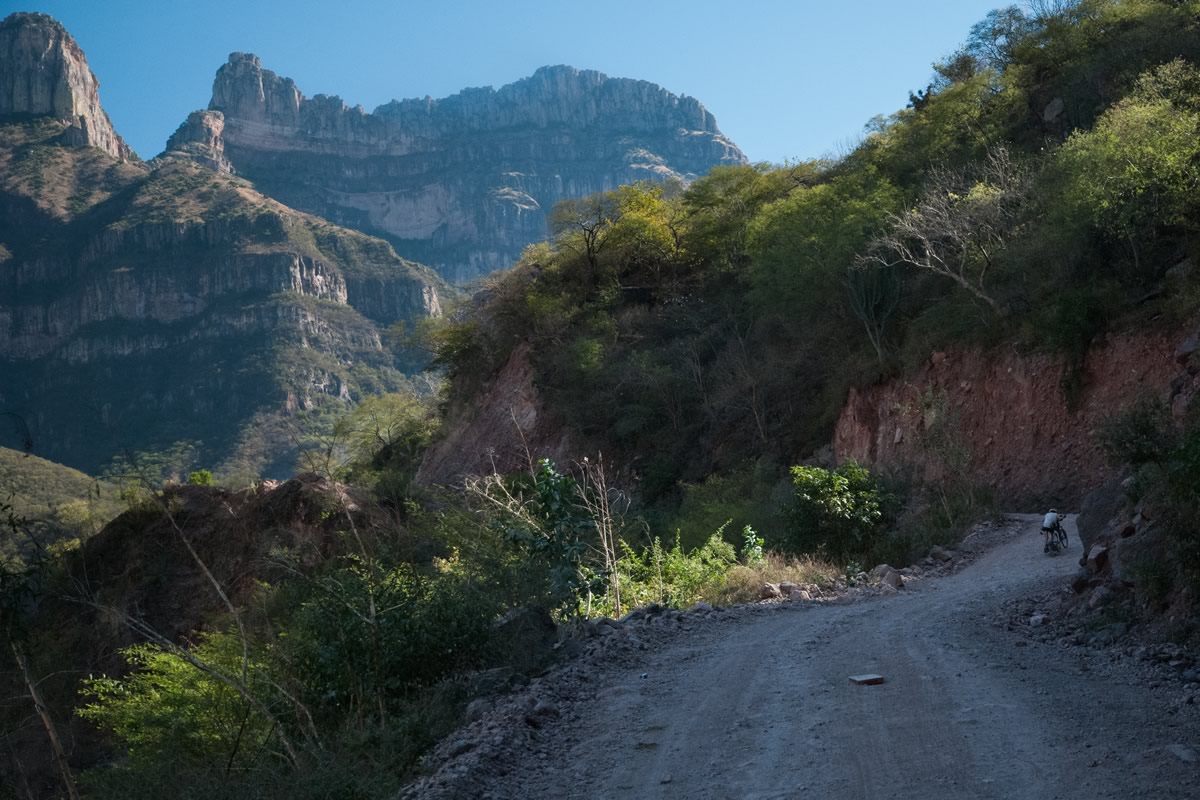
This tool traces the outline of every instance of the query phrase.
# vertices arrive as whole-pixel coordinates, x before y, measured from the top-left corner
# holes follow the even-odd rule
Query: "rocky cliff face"
[[[91,71],[80,47],[61,24],[44,14],[15,13],[0,22],[0,115],[50,116],[68,122],[63,140],[76,145],[97,147],[120,161],[128,160],[133,153],[115,131],[99,100],[99,82]]]
[[[257,56],[235,52],[216,75],[210,109],[223,115],[223,153],[235,171],[281,201],[345,225],[387,237],[401,253],[433,265],[449,280],[463,282],[512,263],[525,245],[547,236],[546,215],[556,202],[642,180],[690,179],[720,164],[745,163],[745,156],[720,133],[713,117],[696,99],[674,95],[655,85],[566,67],[546,67],[527,79],[498,89],[470,89],[448,98],[395,101],[368,113],[327,95],[305,98],[294,82],[263,68]]]
[[[390,323],[439,313],[436,275],[397,257],[387,244],[297,213],[254,192],[247,183],[169,158],[151,172],[137,175],[116,194],[66,222],[30,212],[27,237],[6,234],[9,258],[0,265],[0,408],[21,414],[32,428],[38,453],[94,471],[117,452],[161,447],[179,439],[200,439],[212,464],[227,459],[262,415],[284,414],[404,384],[380,333]],[[287,442],[257,442],[257,451],[287,450]]]
[[[839,460],[851,458],[880,469],[894,471],[913,470],[918,477],[937,478],[959,461],[940,443],[948,440],[967,457],[961,467],[974,482],[993,489],[1001,502],[1020,503],[1039,501],[1075,508],[1088,490],[1104,481],[1112,471],[1096,441],[1095,430],[1108,417],[1141,396],[1150,395],[1169,400],[1178,415],[1197,388],[1196,367],[1187,368],[1182,336],[1150,334],[1114,336],[1093,348],[1083,366],[1083,390],[1074,407],[1069,406],[1060,387],[1065,363],[1057,356],[975,351],[937,354],[915,375],[866,389],[852,390],[835,429],[834,448]]]
[[[232,166],[225,157],[223,136],[224,126],[224,118],[220,111],[197,111],[192,113],[168,140],[164,157],[170,159],[184,159],[191,160],[219,173],[228,174],[233,172]]]
[[[0,104],[0,168],[0,411],[18,413],[30,425],[37,453],[92,471],[121,451],[160,448],[180,439],[201,440],[209,466],[252,449],[248,470],[271,469],[262,455],[289,449],[278,423],[268,437],[255,426],[328,401],[397,388],[406,381],[380,334],[391,323],[439,314],[439,278],[429,269],[400,258],[388,243],[299,212],[261,194],[247,180],[231,175],[221,149],[223,117],[219,112],[197,112],[173,136],[166,155],[149,164],[124,161],[128,153],[107,122],[83,53],[60,25],[41,15],[14,15],[0,25]]]

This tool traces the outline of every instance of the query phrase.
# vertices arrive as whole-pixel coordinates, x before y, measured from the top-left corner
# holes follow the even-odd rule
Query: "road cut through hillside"
[[[1135,798],[1194,798],[1200,790],[1200,728],[1193,706],[1169,707],[1162,689],[1114,669],[1092,669],[1076,650],[1009,632],[996,614],[1008,600],[1060,589],[1077,566],[1080,545],[1071,520],[1072,551],[1057,559],[1043,555],[1035,515],[1011,516],[1000,542],[956,575],[917,583],[896,595],[849,604],[785,604],[776,611],[680,637],[591,677],[589,689],[563,705],[554,720],[533,732],[486,783],[458,787],[459,796],[560,800],[567,798],[714,800],[785,798]],[[881,685],[854,685],[849,676],[876,672],[887,680]]]

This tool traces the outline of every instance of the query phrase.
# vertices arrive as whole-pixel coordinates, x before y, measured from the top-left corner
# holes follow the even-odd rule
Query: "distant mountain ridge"
[[[544,67],[530,77],[499,88],[468,89],[447,98],[392,101],[369,113],[332,96],[305,97],[293,81],[264,68],[256,55],[234,52],[215,77],[209,113],[220,113],[208,127],[188,126],[207,153],[218,149],[229,167],[281,202],[389,240],[404,255],[433,265],[448,281],[463,282],[511,264],[527,244],[547,237],[547,214],[557,202],[638,181],[690,180],[718,165],[747,163],[744,154],[718,130],[715,118],[694,98],[675,95],[647,81],[611,78],[602,73],[563,66]],[[187,146],[187,137],[177,133],[174,146]]]
[[[164,448],[179,440],[200,440],[204,463],[268,475],[290,471],[286,423],[295,412],[407,386],[404,365],[383,343],[387,325],[439,314],[447,280],[463,282],[512,263],[526,245],[547,236],[547,212],[557,202],[640,180],[688,180],[717,165],[746,162],[700,102],[645,82],[552,66],[500,89],[469,89],[447,98],[394,101],[369,114],[326,95],[305,98],[292,81],[263,68],[257,56],[235,52],[216,74],[210,108],[191,113],[155,160],[142,163],[123,141],[100,104],[99,85],[81,48],[61,24],[45,14],[15,13],[0,22],[0,410],[18,412],[29,422],[38,452],[67,465],[94,471],[119,451]],[[396,252],[435,264],[440,275]]]
[[[195,132],[152,163],[138,162],[109,124],[83,51],[60,24],[43,14],[15,14],[0,22],[0,411],[20,413],[32,430],[35,452],[92,472],[120,452],[162,448],[178,440],[202,440],[205,465],[237,460],[247,472],[289,472],[288,441],[277,425],[296,411],[404,386],[407,380],[382,340],[385,326],[440,313],[442,281],[429,269],[399,257],[387,243],[295,210],[261,194],[250,182],[219,169],[219,152],[209,164]],[[210,114],[193,121],[198,131],[218,121]]]

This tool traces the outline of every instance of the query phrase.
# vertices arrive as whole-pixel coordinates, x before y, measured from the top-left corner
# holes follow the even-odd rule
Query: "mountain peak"
[[[68,123],[65,139],[69,144],[98,147],[121,161],[129,160],[133,153],[115,131],[99,100],[99,81],[89,68],[85,55],[75,40],[58,21],[45,14],[20,12],[12,14],[0,22],[0,115],[52,116]]]
[[[600,72],[561,65],[542,67],[529,76],[503,86],[469,88],[444,98],[393,100],[369,113],[334,96],[305,96],[293,81],[264,68],[255,55],[234,52],[217,71],[209,110],[221,119],[192,120],[173,140],[174,149],[202,157],[211,167],[218,149],[232,169],[288,205],[391,240],[405,256],[434,265],[449,281],[466,282],[516,261],[524,247],[547,236],[547,213],[560,201],[640,181],[690,180],[717,165],[746,163],[744,154],[718,130],[715,119],[696,98],[675,94],[649,81],[610,77]]]
[[[235,52],[230,54],[226,63],[219,68],[214,80],[212,99],[208,109],[223,112],[226,117],[234,117],[259,122],[269,120],[293,123],[297,121],[303,96],[291,79],[280,77],[270,70],[263,68],[260,58],[252,53]]]

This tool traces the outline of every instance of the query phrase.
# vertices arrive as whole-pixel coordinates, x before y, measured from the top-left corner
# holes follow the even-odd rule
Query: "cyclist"
[[[1056,509],[1051,508],[1045,516],[1043,520],[1042,529],[1044,540],[1044,553],[1051,553],[1052,542],[1052,538],[1061,528],[1061,520],[1064,516],[1059,514]],[[1054,549],[1057,550],[1057,544],[1055,541]]]

